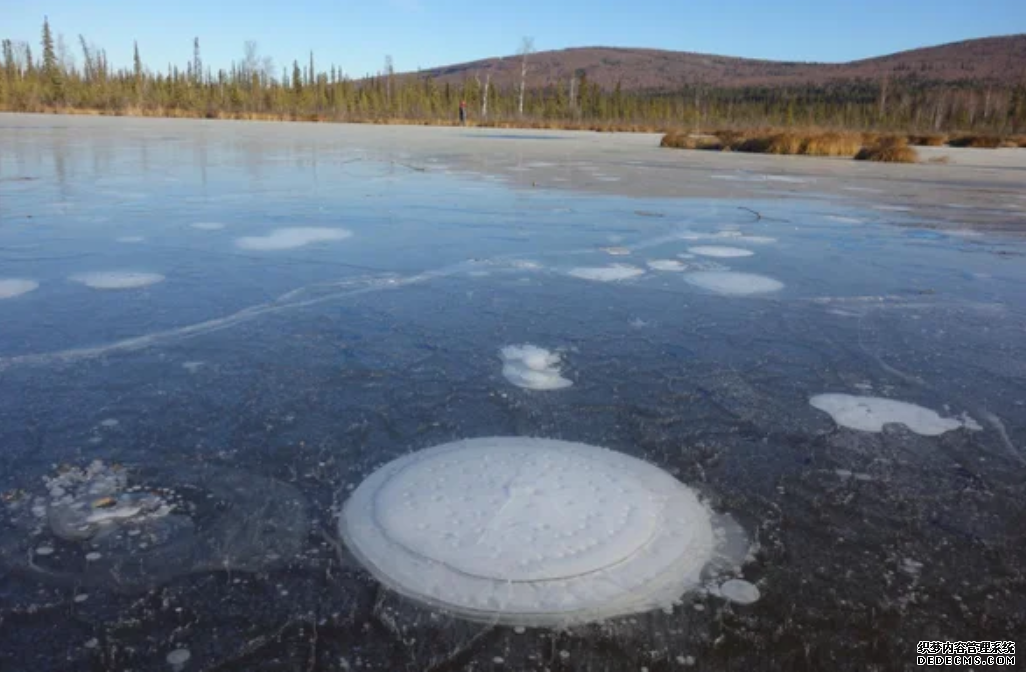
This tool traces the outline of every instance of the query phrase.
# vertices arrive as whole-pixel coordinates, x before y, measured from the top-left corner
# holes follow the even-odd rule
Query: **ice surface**
[[[616,264],[604,267],[580,267],[571,269],[568,273],[571,276],[587,280],[598,281],[619,281],[628,279],[639,276],[644,274],[644,270],[630,265],[620,264]]]
[[[698,246],[687,249],[690,253],[709,257],[728,258],[748,257],[754,255],[752,251],[733,247],[721,246]]]
[[[34,291],[39,287],[39,283],[33,280],[21,279],[0,279],[0,300],[5,299],[12,298]]]
[[[647,261],[648,267],[654,270],[672,272],[682,271],[686,269],[686,265],[680,261],[665,259],[659,259],[657,260],[651,260]]]
[[[103,290],[125,290],[145,287],[164,281],[165,277],[155,273],[110,271],[112,272],[100,272],[78,275],[70,277],[71,280],[94,289]]]
[[[755,274],[721,271],[702,271],[685,274],[685,278],[689,283],[714,292],[729,295],[745,295],[770,293],[781,290],[784,286],[783,282],[764,276]]]
[[[236,243],[238,247],[247,250],[263,251],[284,250],[298,248],[314,243],[344,240],[352,236],[351,232],[345,229],[313,227],[303,227],[299,228],[288,228],[278,229],[265,236],[251,236],[239,238]]]
[[[194,229],[206,231],[215,231],[225,229],[225,224],[218,222],[194,222],[189,225]]]
[[[666,606],[698,586],[707,567],[724,563],[722,551],[739,551],[736,542],[725,542],[726,529],[713,526],[713,514],[690,489],[659,468],[629,456],[595,446],[538,438],[482,438],[445,444],[403,457],[377,470],[360,485],[343,508],[339,527],[348,546],[382,582],[402,593],[465,617],[522,626],[574,624]]]
[[[966,421],[941,417],[935,411],[910,403],[884,398],[832,393],[813,396],[809,401],[812,406],[829,414],[838,425],[862,431],[879,432],[883,430],[884,425],[890,423],[903,424],[915,433],[927,436],[936,436],[966,426],[979,428],[977,424],[967,417]]]
[[[505,346],[500,352],[503,363],[503,374],[506,379],[518,387],[536,390],[553,390],[572,386],[573,382],[561,376],[560,367],[561,355],[539,347],[529,344]]]

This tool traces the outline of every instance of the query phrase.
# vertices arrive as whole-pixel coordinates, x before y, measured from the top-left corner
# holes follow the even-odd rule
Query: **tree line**
[[[379,74],[353,80],[334,64],[318,68],[313,55],[279,70],[252,42],[246,42],[241,59],[216,70],[203,63],[198,37],[193,42],[193,58],[182,67],[172,64],[158,71],[145,66],[135,43],[132,67],[113,68],[103,50],[79,36],[76,50],[69,47],[62,35],[55,38],[48,21],[43,19],[38,55],[29,43],[3,39],[0,66],[0,110],[28,112],[91,111],[100,114],[281,119],[351,122],[366,121],[453,122],[460,102],[466,100],[472,124],[577,125],[708,129],[751,126],[800,126],[942,132],[967,131],[1008,134],[1026,132],[1026,83],[1008,87],[969,81],[954,84],[933,82],[911,73],[882,80],[858,80],[819,85],[768,87],[721,87],[693,83],[672,91],[623,91],[619,85],[607,90],[590,81],[587,71],[578,71],[564,81],[532,86],[530,70],[531,41],[525,39],[519,54],[522,60],[521,81],[498,87],[487,72],[469,75],[456,85],[414,75],[396,75],[390,56]]]

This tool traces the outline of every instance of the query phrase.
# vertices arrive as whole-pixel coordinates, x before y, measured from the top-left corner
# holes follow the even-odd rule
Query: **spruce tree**
[[[55,51],[53,37],[48,22],[48,18],[44,16],[44,22],[42,32],[43,64],[43,73],[46,89],[46,97],[49,103],[62,103],[64,99],[63,83]]]

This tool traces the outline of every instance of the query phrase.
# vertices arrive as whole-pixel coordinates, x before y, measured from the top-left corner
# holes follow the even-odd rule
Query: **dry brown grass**
[[[801,154],[812,156],[841,156],[850,157],[857,153],[862,146],[860,134],[841,132],[826,132],[821,134],[806,136]]]
[[[906,138],[901,136],[886,136],[880,138],[873,144],[863,148],[855,155],[855,159],[859,160],[894,163],[918,163],[918,154],[915,149],[909,146]]]
[[[716,135],[726,148],[742,152],[785,155],[830,156],[852,156],[862,145],[860,136],[856,133],[814,130],[757,130],[744,132],[736,131],[717,131]]]
[[[978,135],[966,135],[950,138],[949,143],[950,147],[967,148],[981,148],[994,149],[1000,147],[1003,139],[999,136],[989,135]]]
[[[877,144],[883,136],[883,135],[878,132],[860,132],[862,146],[871,146]]]
[[[908,136],[908,143],[912,145],[935,147],[940,147],[947,143],[948,137],[943,134],[913,134]]]
[[[672,131],[665,134],[661,140],[660,146],[673,148],[694,150],[698,149],[703,150],[722,150],[724,146],[717,138],[708,136],[695,135],[687,132],[677,131]]]
[[[734,149],[748,137],[749,132],[732,129],[713,130],[712,135],[716,137],[721,143],[726,150]]]
[[[1008,141],[1014,145],[1014,147],[1022,148],[1026,148],[1026,135],[1017,135],[1009,137]]]

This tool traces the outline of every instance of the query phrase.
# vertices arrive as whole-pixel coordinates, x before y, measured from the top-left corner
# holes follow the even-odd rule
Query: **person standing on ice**
[[[459,107],[459,121],[461,125],[466,125],[466,100],[461,100]]]

